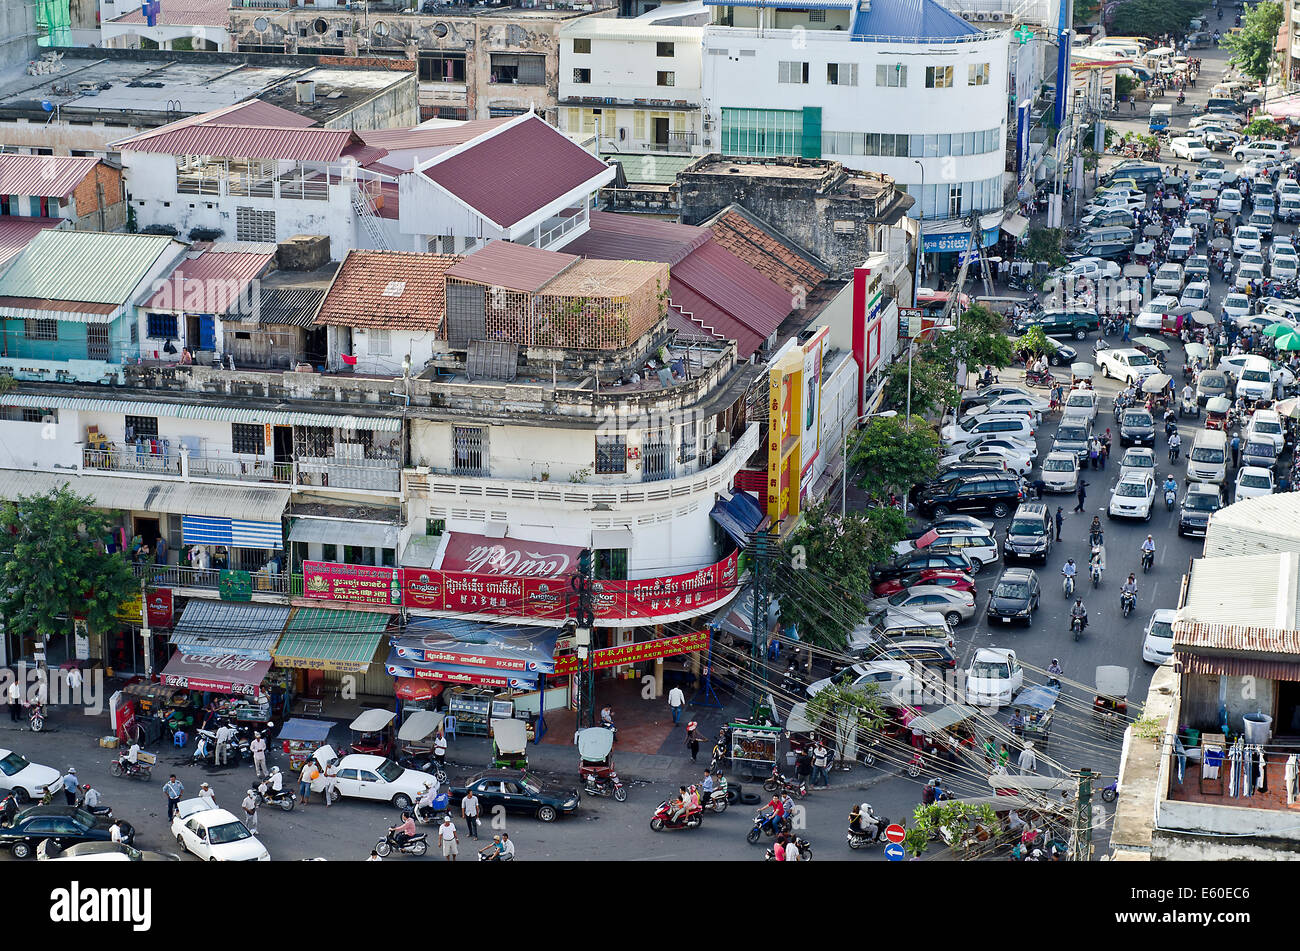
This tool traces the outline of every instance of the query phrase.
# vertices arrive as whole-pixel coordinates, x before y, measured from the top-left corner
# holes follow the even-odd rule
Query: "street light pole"
[[[841,504],[841,518],[846,516],[847,476],[849,431],[847,429],[842,442],[842,481]],[[854,427],[871,418],[892,418],[898,414],[893,409],[880,412],[862,415],[854,422]]]

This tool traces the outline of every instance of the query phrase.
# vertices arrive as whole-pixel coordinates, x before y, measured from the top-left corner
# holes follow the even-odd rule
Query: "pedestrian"
[[[312,783],[320,775],[314,759],[308,759],[304,765],[300,775],[300,783],[299,796],[304,806],[308,804]]]
[[[1130,335],[1131,321],[1127,318],[1124,322],[1123,327],[1122,341],[1127,343],[1130,339]]]
[[[1047,682],[1047,686],[1060,688],[1060,682],[1059,678],[1064,673],[1057,658],[1053,658],[1047,671],[1049,678]]]
[[[260,779],[267,775],[266,755],[267,749],[267,742],[260,732],[257,732],[248,746],[253,759],[256,776]]]
[[[478,841],[478,826],[480,811],[480,801],[471,788],[461,802],[462,815],[467,825],[467,831],[471,838]]]
[[[217,728],[215,735],[215,744],[214,765],[220,766],[225,765],[228,759],[231,736],[234,731],[226,722]]]
[[[449,815],[444,817],[443,823],[437,831],[444,860],[455,861],[458,851],[458,833]]]
[[[16,679],[9,686],[7,692],[8,703],[11,722],[15,722],[20,720],[22,689]]]
[[[246,792],[246,796],[241,805],[245,815],[245,824],[251,833],[257,834],[258,830],[258,803],[253,789],[249,788]]]
[[[1056,541],[1060,542],[1062,539],[1063,511],[1062,507],[1058,505],[1055,514]]]
[[[338,779],[338,770],[333,761],[325,767],[324,774],[325,782],[323,794],[327,808],[331,806],[336,797],[336,790]]]
[[[1083,512],[1086,499],[1086,489],[1089,483],[1080,478],[1078,484],[1077,493],[1078,503],[1073,511],[1078,512]]]
[[[670,708],[672,715],[674,724],[679,723],[682,708],[685,702],[684,694],[679,686],[675,685],[670,690],[667,697],[667,702]]]
[[[1239,462],[1240,442],[1239,436],[1234,434],[1230,444],[1231,446],[1232,459],[1234,468],[1238,466]]]
[[[67,671],[66,682],[69,697],[71,702],[77,702],[80,696],[80,689],[83,682],[83,678],[79,668],[73,666]]]
[[[62,782],[67,805],[75,806],[77,802],[77,794],[79,786],[75,767],[69,766],[67,772],[62,778]]]
[[[1088,443],[1088,455],[1090,468],[1094,470],[1100,468],[1100,455],[1099,440],[1095,437],[1090,437]]]
[[[810,747],[806,745],[795,753],[795,771],[797,781],[804,784],[810,783],[813,771],[812,758]],[[706,780],[712,788],[712,778],[706,769]]]
[[[376,850],[372,849],[370,854],[368,858],[363,860],[369,862],[378,862],[382,861],[382,858]]]
[[[812,764],[813,769],[812,778],[813,787],[820,785],[828,787],[829,783],[828,771],[831,764],[831,753],[821,740],[817,740],[813,749]]]
[[[1041,500],[1046,487],[1045,481],[1041,478],[1036,478],[1030,482],[1034,492],[1036,500]]]
[[[162,787],[167,799],[167,820],[170,821],[174,816],[177,810],[179,802],[184,790],[184,786],[177,778],[175,774],[171,774],[167,783]]]
[[[1025,746],[1018,759],[1018,765],[1021,775],[1030,775],[1036,773],[1037,767],[1037,758],[1034,752],[1034,742],[1026,742]]]
[[[433,756],[438,765],[445,769],[445,763],[448,743],[442,727],[440,726],[435,733],[433,740]]]
[[[201,784],[198,798],[205,803],[211,808],[216,809],[215,795],[207,782]]]
[[[700,738],[697,729],[697,721],[690,721],[687,726],[686,739],[686,744],[690,750],[692,762],[696,762],[700,745]]]
[[[514,844],[510,839],[508,833],[502,831],[500,850],[502,861],[511,861],[515,859],[516,852]]]

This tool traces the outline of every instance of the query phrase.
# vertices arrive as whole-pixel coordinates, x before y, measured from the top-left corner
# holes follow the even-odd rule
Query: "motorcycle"
[[[254,795],[255,801],[259,807],[263,805],[278,805],[283,811],[288,812],[294,809],[297,797],[292,791],[283,788],[277,792],[272,790],[268,783],[262,781],[254,789]]]
[[[1090,563],[1090,576],[1093,587],[1096,588],[1099,586],[1103,570],[1102,566],[1098,563]]]
[[[849,847],[854,850],[880,843],[884,841],[884,832],[889,823],[888,817],[880,816],[869,816],[863,818],[874,819],[874,825],[868,828],[866,832],[856,829],[851,821],[846,836]]]
[[[799,861],[811,861],[813,856],[811,847],[807,840],[801,837],[795,836],[786,844],[787,854],[790,847],[794,846],[798,849]],[[764,861],[775,861],[775,853],[774,848],[767,848]]]
[[[1070,628],[1073,635],[1073,638],[1076,642],[1080,640],[1087,621],[1086,615],[1080,616],[1072,616]]]
[[[433,798],[432,802],[428,805],[417,803],[414,808],[414,816],[417,823],[423,825],[439,824],[449,810],[449,794],[443,791]]]
[[[708,799],[705,806],[714,812],[720,814],[726,811],[729,801],[729,791],[725,790],[715,790],[709,794]]]
[[[770,837],[774,837],[780,832],[788,832],[791,828],[789,817],[782,817],[779,823],[773,821],[775,815],[761,811],[755,815],[752,828],[746,835],[747,842],[752,845],[758,842],[762,834],[766,834]]]
[[[608,797],[612,796],[618,802],[626,801],[627,795],[625,787],[616,772],[611,771],[604,775],[597,775],[591,772],[587,773],[584,791],[590,795]]]
[[[1118,795],[1118,780],[1111,782],[1108,786],[1101,788],[1101,796],[1104,802],[1109,803],[1114,802]]]
[[[441,762],[431,754],[407,756],[396,759],[397,764],[407,769],[428,773],[436,777],[439,783],[445,784],[447,780],[447,774],[445,770],[445,763]]]
[[[702,823],[702,810],[697,809],[688,812],[680,818],[674,819],[672,807],[668,801],[664,801],[659,806],[650,821],[650,828],[654,831],[671,831],[681,829],[698,829]]]
[[[28,708],[29,723],[30,729],[34,732],[41,732],[45,724],[45,718],[42,704],[38,701],[30,704]]]
[[[192,756],[192,764],[204,763],[216,766],[216,751],[217,745],[215,732],[200,728],[195,731],[197,739],[196,746]],[[237,736],[228,742],[224,766],[238,766],[244,756],[249,755],[246,740],[242,745]]]
[[[84,801],[85,799],[84,795],[79,795],[76,802],[76,806],[85,810],[96,816],[101,816],[108,819],[113,819],[113,815],[111,807],[107,805],[86,806]]]
[[[1144,573],[1147,573],[1152,566],[1154,561],[1154,551],[1145,549],[1144,548],[1142,556],[1142,569]]]
[[[110,763],[109,771],[115,777],[125,777],[150,781],[153,764],[141,762],[132,763],[123,756]]]
[[[1130,592],[1123,592],[1121,595],[1121,605],[1122,613],[1125,618],[1129,616],[1135,605],[1135,595]]]
[[[1165,489],[1165,502],[1167,511],[1171,511],[1174,509],[1176,502],[1176,490],[1172,489]]]
[[[395,831],[390,830],[387,834],[385,839],[378,842],[375,847],[375,851],[382,857],[386,858],[395,850],[405,854],[424,856],[428,850],[427,835],[423,833],[418,833],[407,838],[406,842],[398,845]]]
[[[1033,371],[1027,371],[1025,377],[1025,384],[1038,387],[1050,387],[1055,385],[1056,381],[1050,371],[1037,372]]]
[[[784,791],[789,791],[801,799],[807,796],[807,787],[806,782],[795,782],[785,777],[778,768],[774,766],[771,776],[764,781],[764,789],[769,792]]]
[[[1063,587],[1064,597],[1068,599],[1073,596],[1075,588],[1075,582],[1074,575],[1068,574],[1064,574]]]

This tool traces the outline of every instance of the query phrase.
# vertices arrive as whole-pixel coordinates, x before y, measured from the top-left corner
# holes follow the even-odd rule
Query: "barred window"
[[[243,454],[262,455],[265,451],[264,426],[258,424],[232,423],[232,449],[234,453]]]
[[[625,473],[627,469],[627,456],[626,439],[624,435],[604,436],[597,435],[596,440],[596,474],[604,474]]]
[[[176,315],[151,313],[146,315],[147,329],[147,336],[151,338],[166,339],[178,337],[178,320]]]
[[[54,341],[58,339],[57,329],[58,321],[51,319],[24,319],[24,337],[29,340]]]
[[[453,430],[453,470],[455,474],[469,476],[485,476],[487,472],[487,453],[486,449],[487,433],[485,427],[467,427],[455,426]]]
[[[159,434],[157,417],[151,416],[141,416],[127,415],[125,419],[126,429],[126,439],[131,440],[138,438],[157,438]]]

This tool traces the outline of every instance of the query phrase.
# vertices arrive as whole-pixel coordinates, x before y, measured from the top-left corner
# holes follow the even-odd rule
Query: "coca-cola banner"
[[[176,650],[162,674],[162,682],[166,685],[197,691],[205,691],[245,696],[257,696],[262,682],[271,667],[271,660],[257,660],[234,654],[199,654]]]
[[[579,547],[553,544],[549,542],[528,542],[510,538],[493,538],[481,535],[454,532],[449,535],[438,569],[446,571],[486,576],[510,576],[518,578],[566,578],[577,570]]]

